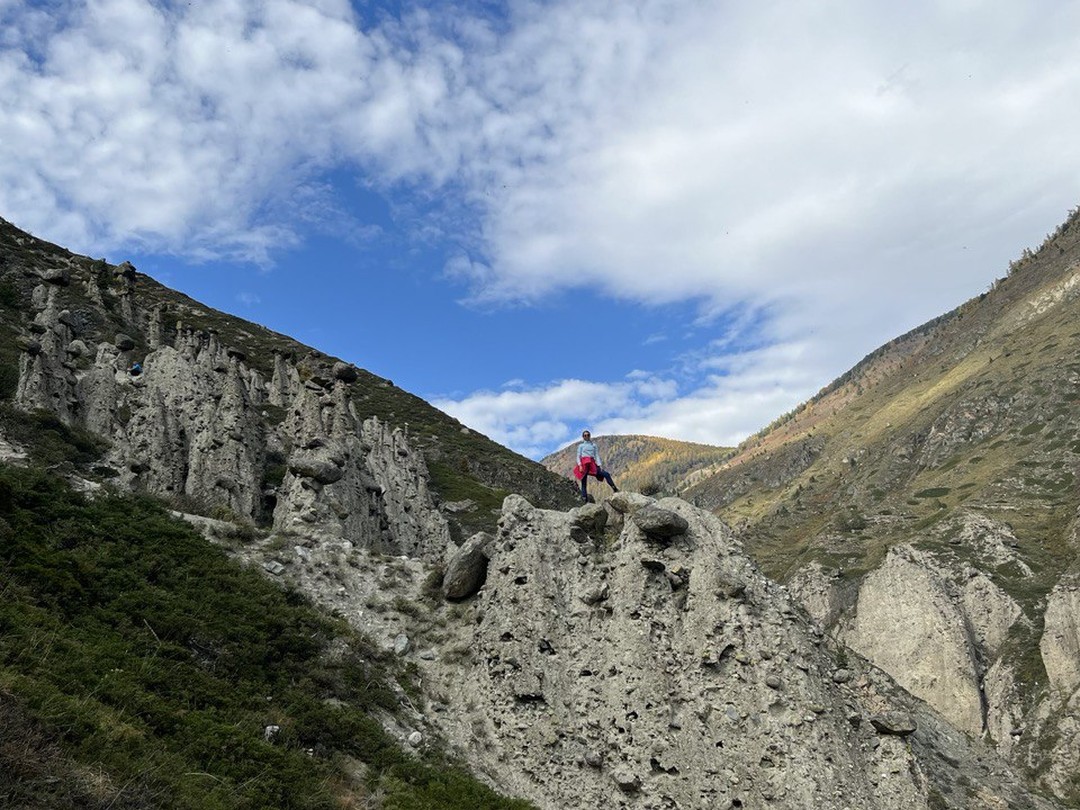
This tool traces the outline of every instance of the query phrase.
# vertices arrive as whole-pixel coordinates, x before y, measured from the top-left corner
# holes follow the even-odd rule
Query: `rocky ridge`
[[[495,522],[490,510],[499,504],[511,479],[538,501],[550,504],[571,503],[573,489],[554,475],[481,437],[385,380],[257,326],[210,310],[154,282],[127,263],[116,266],[74,255],[25,235],[0,220],[0,382],[12,387],[2,393],[25,411],[43,410],[109,441],[109,449],[94,474],[123,488],[171,498],[181,509],[210,512],[277,531],[340,538],[377,550],[439,559],[466,531]],[[441,510],[441,490],[465,499],[458,511]]]
[[[274,531],[315,531],[382,551],[439,557],[449,542],[448,526],[428,493],[424,457],[412,450],[405,432],[359,415],[347,392],[351,369],[340,363],[324,377],[301,375],[299,367],[277,355],[271,380],[247,365],[243,353],[224,346],[215,334],[198,332],[179,322],[166,331],[162,307],[146,312],[145,347],[124,333],[88,348],[77,317],[64,304],[65,283],[43,279],[32,294],[33,317],[29,329],[35,337],[22,356],[15,402],[25,410],[44,409],[111,441],[101,470],[123,487],[163,495],[182,495],[206,504],[218,504],[251,521],[271,516]],[[120,268],[122,309],[135,321],[134,275]],[[284,468],[280,482],[265,482],[265,470],[276,462]],[[91,281],[87,293],[91,298],[102,296]],[[137,360],[143,369],[136,377],[129,370]]]
[[[1004,762],[895,683],[885,672],[833,642],[787,591],[757,570],[732,532],[716,517],[683,501],[621,493],[605,502],[564,512],[536,509],[520,496],[507,497],[496,534],[473,538],[486,564],[474,594],[446,603],[433,588],[429,565],[405,558],[387,558],[351,548],[272,549],[249,546],[243,552],[252,562],[277,562],[277,573],[383,641],[385,648],[418,665],[427,701],[416,709],[416,727],[400,733],[442,737],[500,789],[546,808],[776,807],[795,808],[1056,807],[1029,793]]]

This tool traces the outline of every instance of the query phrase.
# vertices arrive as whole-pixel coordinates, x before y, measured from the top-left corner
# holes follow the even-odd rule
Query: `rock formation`
[[[801,808],[1056,807],[1028,793],[1008,766],[874,666],[833,642],[781,587],[762,575],[721,520],[680,500],[620,493],[602,507],[588,505],[566,512],[536,509],[518,495],[506,499],[495,537],[479,535],[465,545],[486,564],[482,587],[464,603],[431,602],[426,565],[406,558],[382,560],[353,549],[265,550],[286,563],[278,573],[421,667],[427,700],[422,712],[430,726],[505,793],[526,797],[543,809],[688,807]],[[649,535],[634,518],[644,511],[648,525],[665,512],[682,531]],[[260,552],[250,546],[244,553],[258,560]]]
[[[35,337],[22,353],[16,403],[27,410],[44,409],[111,441],[102,468],[121,486],[167,497],[184,498],[253,521],[271,520],[274,530],[336,538],[381,551],[440,559],[449,546],[449,530],[428,489],[428,473],[423,455],[412,448],[405,431],[358,413],[348,388],[358,372],[343,363],[322,370],[276,355],[270,381],[248,363],[244,352],[223,344],[215,331],[194,329],[179,321],[167,328],[168,308],[161,304],[142,309],[133,272],[129,265],[119,270],[121,306],[133,334],[95,335],[95,312],[81,305],[66,276],[44,277],[32,293],[34,312],[29,331]],[[108,293],[98,288],[90,298],[103,299]],[[137,360],[142,373],[130,373]]]

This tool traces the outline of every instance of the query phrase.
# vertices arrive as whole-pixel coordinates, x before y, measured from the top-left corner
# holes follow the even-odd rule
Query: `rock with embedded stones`
[[[572,525],[579,527],[589,534],[602,531],[607,523],[608,517],[608,512],[602,505],[590,503],[573,509],[570,512]]]
[[[613,771],[612,777],[617,787],[624,793],[636,793],[641,790],[642,783],[641,778],[627,767],[619,767]]]

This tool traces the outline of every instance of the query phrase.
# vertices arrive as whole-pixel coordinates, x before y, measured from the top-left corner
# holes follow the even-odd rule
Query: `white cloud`
[[[808,344],[777,344],[760,349],[704,359],[696,371],[706,373],[705,381],[695,389],[684,393],[675,381],[635,369],[622,381],[603,383],[579,380],[563,380],[544,386],[497,392],[482,391],[460,398],[435,399],[434,405],[495,440],[537,458],[573,440],[585,426],[595,434],[628,433],[671,437],[730,447],[813,393],[821,384],[801,361],[808,352]]]
[[[644,414],[651,404],[660,399],[672,400],[678,391],[675,383],[649,375],[633,374],[626,381],[607,383],[570,379],[539,387],[477,392],[460,399],[446,398],[433,400],[433,404],[493,439],[534,457],[540,457],[591,425],[596,433],[602,432],[600,426],[615,415]]]
[[[135,0],[96,0],[66,5],[62,18],[0,0],[0,213],[54,240],[89,253],[138,244],[149,250],[269,262],[275,250],[298,244],[312,223],[293,215],[300,199],[322,220],[362,241],[379,232],[349,217],[319,178],[343,166],[392,199],[417,192],[440,218],[411,224],[426,239],[455,233],[462,253],[446,266],[480,301],[533,300],[566,287],[592,286],[624,299],[655,303],[697,299],[704,318],[737,315],[730,340],[693,355],[678,392],[669,374],[648,390],[639,381],[530,383],[445,404],[520,449],[537,448],[579,421],[726,443],[766,423],[883,341],[979,292],[1026,246],[1035,243],[1075,205],[1080,176],[1080,61],[1080,6],[1049,1],[1014,4],[930,2],[873,6],[857,2],[717,4],[680,0],[522,2],[508,5],[507,19],[492,23],[459,8],[418,10],[362,30],[347,0],[232,0],[178,6]],[[710,383],[686,385],[709,364],[726,367]],[[750,333],[761,352],[743,351]]]

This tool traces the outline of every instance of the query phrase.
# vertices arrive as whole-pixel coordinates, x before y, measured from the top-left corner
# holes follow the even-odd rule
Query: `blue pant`
[[[605,481],[615,492],[617,488],[611,476],[607,471],[598,468],[598,472],[594,476],[599,480]],[[581,478],[581,496],[584,501],[588,496],[587,485],[589,475],[587,474]]]

